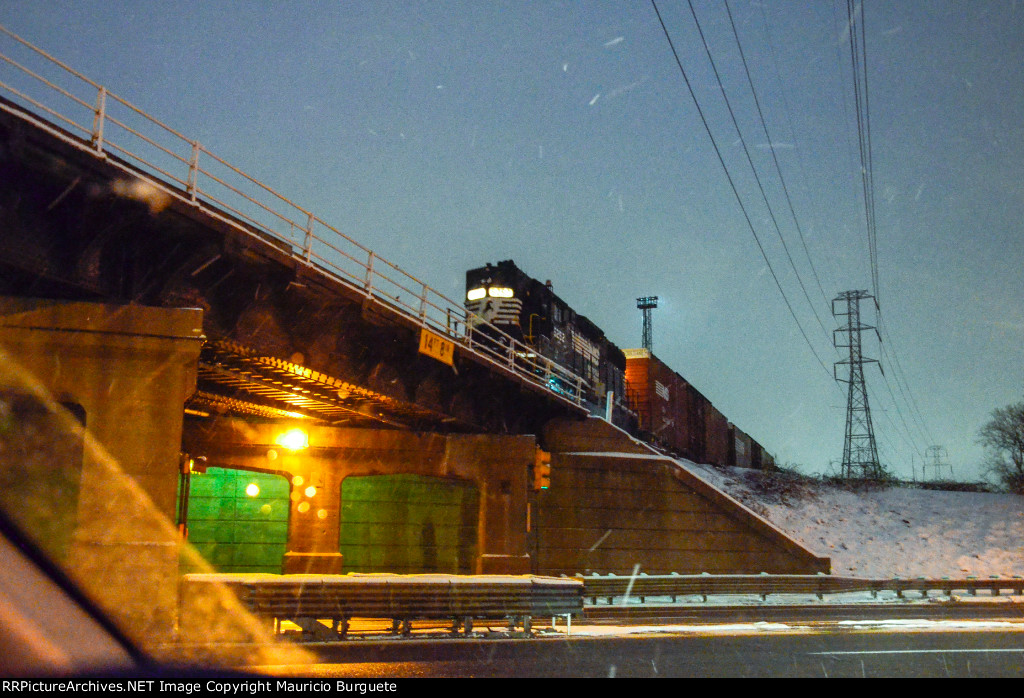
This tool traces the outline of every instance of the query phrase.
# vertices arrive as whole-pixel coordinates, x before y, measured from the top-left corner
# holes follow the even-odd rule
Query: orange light
[[[280,435],[275,439],[275,443],[285,448],[293,451],[308,448],[309,444],[307,433],[300,429],[294,428]]]

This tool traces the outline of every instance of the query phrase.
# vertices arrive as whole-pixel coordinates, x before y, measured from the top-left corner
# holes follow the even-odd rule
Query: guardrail
[[[357,618],[391,619],[393,632],[409,635],[414,620],[451,620],[453,634],[461,628],[467,634],[471,634],[474,620],[504,620],[512,630],[519,625],[527,635],[531,632],[531,618],[581,615],[583,610],[583,584],[576,579],[522,576],[399,575],[313,575],[225,574],[185,574],[180,581],[181,605],[187,617],[190,604],[204,597],[211,586],[222,585],[234,593],[245,608],[258,617],[273,622],[275,630],[280,630],[280,621],[289,621],[300,627],[307,638],[326,640],[343,638],[348,634],[350,620]]]
[[[0,51],[0,61],[15,70],[4,73],[0,89],[17,108],[0,103],[1,109],[28,121],[52,135],[123,170],[128,176],[120,193],[147,201],[153,208],[165,207],[170,197],[186,203],[248,235],[266,242],[265,235],[284,245],[284,250],[297,262],[387,306],[420,327],[450,339],[467,351],[544,389],[560,399],[579,406],[589,385],[571,370],[535,353],[533,348],[521,342],[345,234],[315,215],[211,152],[198,141],[185,136],[0,25],[0,33],[15,41],[10,50]],[[35,61],[31,68],[7,54],[25,53],[24,62]]]
[[[908,592],[919,592],[923,598],[930,591],[939,591],[950,597],[955,590],[975,595],[982,589],[998,596],[1004,589],[1016,595],[1024,595],[1024,578],[1017,576],[1009,578],[994,577],[983,579],[971,577],[957,579],[949,578],[910,578],[876,579],[822,575],[775,575],[771,574],[751,575],[641,575],[600,575],[572,577],[584,583],[584,595],[595,606],[604,598],[610,605],[617,598],[639,598],[642,604],[648,597],[670,597],[675,604],[679,597],[699,597],[706,603],[709,596],[734,595],[758,595],[765,601],[769,595],[790,594],[814,595],[821,599],[827,594],[858,592],[869,592],[874,596],[883,591],[893,591],[900,599]]]

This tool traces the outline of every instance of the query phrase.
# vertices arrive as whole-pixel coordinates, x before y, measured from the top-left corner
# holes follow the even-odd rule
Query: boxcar
[[[733,424],[729,423],[729,444],[730,448],[728,464],[734,466],[746,468],[752,468],[752,462],[753,440],[745,433]]]
[[[705,416],[705,461],[711,464],[723,466],[729,463],[729,423],[725,416],[713,405],[709,404]]]
[[[705,460],[706,426],[707,413],[711,403],[680,375],[646,349],[628,349],[624,351],[626,358],[626,381],[633,398],[642,435],[685,458],[699,462]]]

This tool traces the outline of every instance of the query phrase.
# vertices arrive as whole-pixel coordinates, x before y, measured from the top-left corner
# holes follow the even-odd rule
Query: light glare
[[[276,440],[277,444],[291,450],[299,450],[307,448],[309,444],[308,440],[308,436],[302,429],[294,428],[278,436]]]

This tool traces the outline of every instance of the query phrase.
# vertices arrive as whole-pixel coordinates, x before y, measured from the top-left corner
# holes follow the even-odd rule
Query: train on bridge
[[[647,349],[619,349],[598,326],[555,294],[550,281],[542,282],[526,274],[511,259],[466,271],[465,307],[470,314],[484,320],[543,356],[569,369],[585,381],[584,399],[591,409],[632,434],[668,452],[696,462],[761,469],[774,469],[774,457],[755,440],[731,422],[693,385]]]

